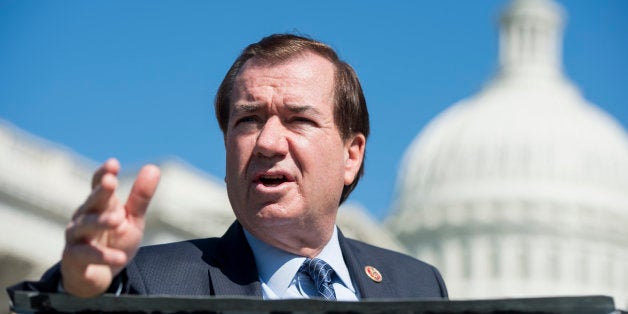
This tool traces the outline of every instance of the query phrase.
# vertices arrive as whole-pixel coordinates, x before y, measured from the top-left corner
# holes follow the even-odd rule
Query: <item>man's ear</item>
[[[345,143],[345,169],[344,184],[349,185],[353,182],[363,162],[366,143],[366,137],[361,133],[356,133],[349,139]]]

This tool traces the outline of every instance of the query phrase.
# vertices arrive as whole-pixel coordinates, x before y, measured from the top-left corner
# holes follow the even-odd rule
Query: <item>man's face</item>
[[[270,232],[283,230],[288,227],[307,235],[307,230],[320,230],[326,233],[333,227],[340,197],[344,185],[353,181],[362,161],[365,140],[361,134],[343,142],[334,120],[334,64],[311,52],[279,64],[271,65],[260,60],[252,59],[246,62],[236,79],[233,89],[228,127],[225,134],[226,156],[226,181],[229,198],[237,218],[250,233],[263,238]]]

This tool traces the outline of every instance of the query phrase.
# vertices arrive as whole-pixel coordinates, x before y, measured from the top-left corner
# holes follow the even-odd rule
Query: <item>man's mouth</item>
[[[272,187],[277,186],[283,183],[288,181],[285,175],[262,175],[257,180],[265,186]]]

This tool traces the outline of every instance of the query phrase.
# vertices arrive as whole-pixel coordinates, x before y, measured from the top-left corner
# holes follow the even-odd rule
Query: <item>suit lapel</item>
[[[261,287],[253,254],[243,232],[241,225],[236,220],[218,242],[217,250],[210,263],[209,274],[213,294],[217,296],[251,296],[262,297]]]
[[[360,299],[385,298],[389,298],[394,295],[394,291],[391,290],[391,285],[389,285],[386,279],[386,274],[381,274],[383,278],[382,282],[377,282],[369,277],[365,269],[368,265],[379,269],[383,269],[378,263],[378,261],[370,259],[367,252],[363,252],[359,247],[351,244],[350,240],[346,239],[339,229],[338,235],[340,247],[346,264],[349,270],[350,275],[354,282],[359,293]]]

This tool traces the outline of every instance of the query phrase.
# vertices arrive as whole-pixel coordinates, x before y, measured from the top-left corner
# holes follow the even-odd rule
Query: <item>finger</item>
[[[105,231],[115,230],[117,228],[124,222],[125,214],[124,210],[121,207],[120,210],[115,210],[104,213],[89,213],[82,215],[71,221],[66,229],[66,243],[70,244],[79,243],[85,243],[93,241],[100,238]]]
[[[118,160],[114,158],[110,158],[103,163],[99,169],[93,174],[91,186],[93,190],[101,181],[101,179],[105,174],[110,173],[116,176],[119,172],[120,168],[120,164]]]
[[[112,267],[124,267],[128,261],[127,254],[123,251],[106,247],[97,246],[87,243],[83,244],[77,244],[66,247],[63,253],[63,260],[69,265],[74,265],[76,266],[94,264],[108,265]]]
[[[134,183],[125,206],[128,213],[132,216],[138,218],[142,218],[144,215],[157,187],[160,177],[160,171],[158,167],[154,165],[145,165],[140,171]]]
[[[72,219],[74,220],[86,213],[91,212],[104,212],[109,208],[116,205],[115,191],[118,186],[118,180],[115,175],[108,173],[101,177],[100,183],[96,185],[86,200],[73,215]]]

